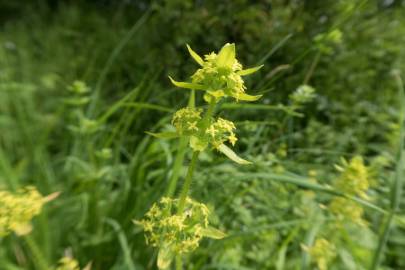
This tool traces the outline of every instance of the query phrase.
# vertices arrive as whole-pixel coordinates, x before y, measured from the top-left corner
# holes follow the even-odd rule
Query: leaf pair
[[[175,257],[175,256],[179,256],[181,254],[177,254],[173,247],[170,243],[164,243],[159,250],[158,255],[157,261],[157,265],[159,269],[168,269],[171,264]],[[208,228],[203,228],[201,232],[202,232],[203,237],[206,237],[214,239],[221,239],[227,236],[226,235],[225,233],[217,229],[210,226],[206,227]]]

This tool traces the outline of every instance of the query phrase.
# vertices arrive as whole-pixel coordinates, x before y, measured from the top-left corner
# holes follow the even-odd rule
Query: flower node
[[[179,110],[175,113],[172,119],[172,123],[175,127],[178,133],[184,135],[191,135],[199,131],[199,125],[201,118],[202,109],[198,109],[187,107]]]

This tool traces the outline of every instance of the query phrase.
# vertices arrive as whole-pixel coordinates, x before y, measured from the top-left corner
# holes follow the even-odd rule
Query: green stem
[[[210,120],[213,115],[216,104],[215,101],[213,101],[209,103],[209,106],[205,115],[204,114],[204,118],[202,120],[202,125],[201,132],[204,133],[205,133],[206,129],[207,129],[210,122]]]
[[[179,141],[178,149],[173,166],[172,174],[171,175],[169,181],[168,188],[166,192],[166,196],[168,197],[172,197],[174,195],[183,162],[186,151],[187,150],[188,138],[182,137]],[[188,106],[192,108],[196,107],[195,106],[195,92],[196,91],[192,90],[189,97]]]
[[[181,214],[183,212],[185,205],[186,198],[188,194],[191,184],[193,174],[195,169],[199,154],[199,151],[194,151],[192,157],[183,186],[180,196],[178,210],[178,214]],[[215,101],[211,101],[207,110],[207,111],[202,120],[202,125],[201,132],[204,133],[208,127],[211,118],[214,112],[216,104]]]
[[[177,155],[176,155],[175,159],[171,176],[169,180],[169,183],[168,188],[166,192],[166,196],[171,198],[174,194],[177,184],[181,169],[184,159],[185,153],[187,149],[188,138],[180,138],[179,143]]]
[[[316,67],[319,61],[321,54],[321,53],[318,49],[318,52],[316,54],[314,59],[311,64],[310,68],[307,73],[303,82],[304,85],[308,84],[310,79],[311,78]]]
[[[182,260],[181,255],[176,255],[176,270],[181,270],[183,269],[182,264]]]
[[[192,157],[183,186],[182,190],[181,191],[179,202],[178,211],[179,214],[183,212],[185,206],[185,202],[190,188],[193,175],[197,162],[199,154],[199,151],[194,151]]]
[[[31,254],[32,254],[33,259],[35,266],[36,269],[41,270],[49,270],[48,264],[47,263],[41,251],[38,246],[34,240],[31,235],[28,235],[24,237],[25,242],[26,242]]]
[[[393,185],[391,187],[391,208],[389,212],[389,215],[383,225],[383,229],[379,241],[378,246],[374,254],[373,261],[370,269],[375,270],[379,268],[380,263],[392,226],[393,221],[396,213],[399,209],[401,196],[402,196],[402,188],[404,180],[403,169],[404,171],[404,160],[403,153],[404,149],[405,121],[405,96],[403,83],[398,72],[394,76],[396,80],[398,87],[399,92],[400,108],[399,123],[400,129],[398,149],[396,160],[396,168]]]

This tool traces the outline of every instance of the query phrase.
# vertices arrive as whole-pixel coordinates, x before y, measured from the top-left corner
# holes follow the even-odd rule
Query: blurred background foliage
[[[166,129],[174,109],[186,104],[188,93],[171,85],[166,76],[186,80],[196,68],[185,47],[186,42],[201,55],[218,49],[227,42],[236,42],[239,60],[246,66],[265,65],[261,72],[246,79],[250,94],[265,94],[258,106],[231,105],[224,103],[221,114],[237,122],[240,153],[256,163],[250,167],[237,167],[215,153],[202,155],[191,196],[210,205],[216,213],[215,224],[231,236],[221,241],[205,241],[196,253],[187,258],[186,269],[314,269],[301,245],[311,241],[323,225],[319,205],[331,199],[331,195],[281,181],[279,176],[310,176],[319,184],[330,185],[338,175],[333,166],[343,157],[362,155],[373,172],[372,203],[384,209],[390,209],[390,191],[399,136],[397,86],[391,73],[395,70],[403,75],[405,70],[405,2],[397,0],[372,1],[332,0],[315,1],[303,0],[238,0],[210,1],[201,0],[43,1],[20,0],[0,2],[0,188],[13,190],[26,185],[34,185],[44,194],[61,191],[60,197],[49,205],[35,221],[32,236],[38,252],[34,252],[26,240],[13,235],[0,239],[0,269],[39,269],[36,261],[39,253],[51,268],[66,252],[73,255],[83,266],[91,261],[94,269],[154,269],[156,252],[145,245],[142,231],[132,223],[132,219],[140,219],[153,202],[160,198],[165,189],[177,146],[174,142],[150,138],[143,131]],[[370,226],[335,232],[345,239],[330,269],[370,269],[385,215],[366,207],[366,217]],[[403,222],[394,222],[380,269],[405,269],[405,211],[403,202],[397,216]],[[315,99],[291,112],[291,94],[302,84],[310,84],[316,92]]]

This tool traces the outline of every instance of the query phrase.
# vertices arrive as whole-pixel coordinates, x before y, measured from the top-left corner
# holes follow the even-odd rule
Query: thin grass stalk
[[[399,120],[400,130],[399,139],[398,150],[396,158],[396,168],[393,185],[391,187],[390,202],[391,200],[391,208],[389,212],[390,213],[383,225],[383,229],[379,239],[378,245],[373,258],[373,261],[370,268],[372,270],[378,269],[384,252],[384,249],[388,240],[395,216],[395,215],[398,210],[400,205],[400,201],[402,194],[402,189],[404,178],[403,172],[404,168],[403,160],[404,142],[404,135],[405,129],[404,125],[405,117],[405,96],[403,84],[402,80],[399,74],[399,72],[395,72],[394,75],[398,88],[399,99],[400,103],[400,113]]]
[[[129,31],[126,35],[115,48],[112,52],[100,74],[100,75],[96,84],[94,92],[91,99],[92,101],[89,106],[87,113],[87,116],[91,118],[93,116],[97,103],[102,85],[103,85],[107,75],[118,56],[124,48],[129,42],[136,33],[147,20],[151,13],[152,9],[148,9],[137,21]]]
[[[35,267],[35,269],[40,270],[49,270],[48,264],[42,252],[39,248],[37,244],[31,235],[28,235],[24,237],[24,239],[31,254],[32,254],[33,260]]]

